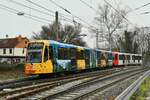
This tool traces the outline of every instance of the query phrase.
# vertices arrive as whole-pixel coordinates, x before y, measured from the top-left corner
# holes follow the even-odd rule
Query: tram
[[[87,47],[83,47],[70,44],[61,43],[56,41],[50,40],[35,40],[37,41],[33,41],[29,42],[27,49],[26,63],[25,66],[25,74],[29,75],[33,75],[38,74],[38,75],[43,74],[55,73],[62,72],[69,72],[87,70],[91,70],[96,68],[100,69],[102,68],[115,67],[131,65],[138,65],[142,64],[142,58],[141,54],[134,54],[126,53],[114,52],[96,49],[92,49]]]

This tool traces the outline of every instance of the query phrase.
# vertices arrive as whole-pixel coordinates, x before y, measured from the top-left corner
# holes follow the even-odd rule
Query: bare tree
[[[104,37],[108,43],[109,45],[109,49],[111,50],[112,48],[112,46],[114,42],[113,36],[115,32],[116,34],[117,29],[120,29],[124,27],[125,25],[124,17],[122,16],[126,16],[127,12],[128,11],[119,8],[119,7],[118,5],[117,12],[107,4],[106,4],[102,6],[99,6],[98,9],[97,17],[95,17],[94,22],[95,20],[95,24],[99,27],[99,37],[104,36]],[[94,33],[98,32],[97,31],[93,29],[92,32]]]
[[[149,65],[150,63],[150,27],[142,27],[140,28],[139,29],[139,33],[138,37],[139,45],[139,50],[143,55],[144,58],[143,63],[145,65]]]
[[[72,25],[66,25],[62,26],[59,22],[58,32],[59,42],[68,43],[82,46],[86,46],[86,42],[84,42],[82,38],[80,36],[82,26],[79,24],[75,24],[74,26]],[[53,40],[57,40],[56,35],[56,25],[55,25],[56,23],[55,22],[53,23],[48,26],[42,26],[42,28],[41,32],[37,33],[33,33],[35,34],[31,37],[34,39],[39,39],[37,40],[42,39]]]
[[[121,35],[123,36],[118,39],[119,47],[121,50],[120,49],[121,52],[132,53],[138,53],[139,51],[138,52],[139,44],[140,44],[137,40],[138,32],[136,31],[131,32],[129,31],[125,31],[123,35]]]

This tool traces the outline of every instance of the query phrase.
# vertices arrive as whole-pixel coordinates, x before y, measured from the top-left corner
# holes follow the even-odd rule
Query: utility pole
[[[98,33],[99,35],[98,30],[97,28],[96,37],[96,47],[98,50]]]
[[[111,39],[111,36],[109,32],[109,48],[110,52],[112,48],[111,41],[112,43]]]
[[[59,29],[58,18],[58,11],[56,11],[55,15],[56,27],[56,34],[55,32],[56,36],[56,41],[59,41],[59,31],[58,33]]]

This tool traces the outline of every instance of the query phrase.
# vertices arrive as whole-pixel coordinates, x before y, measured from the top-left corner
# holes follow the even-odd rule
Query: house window
[[[22,53],[24,54],[24,47]]]
[[[3,54],[6,54],[6,49],[3,49]]]
[[[9,49],[9,53],[12,54],[12,49]]]

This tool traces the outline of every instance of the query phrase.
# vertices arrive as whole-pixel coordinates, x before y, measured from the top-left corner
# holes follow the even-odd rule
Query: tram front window
[[[29,63],[41,63],[42,61],[42,52],[40,51],[31,51],[33,52],[28,52],[27,61]]]

